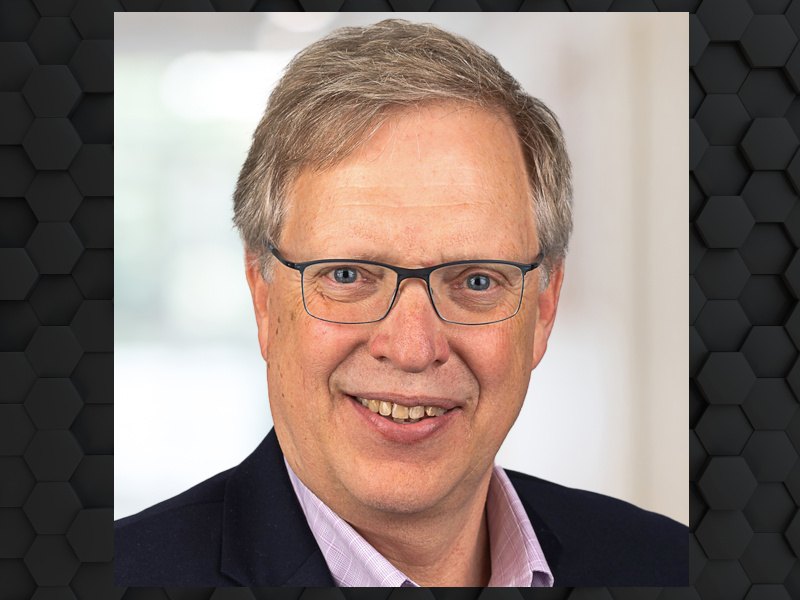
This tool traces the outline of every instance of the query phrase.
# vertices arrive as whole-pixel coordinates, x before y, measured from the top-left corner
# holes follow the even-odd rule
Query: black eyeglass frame
[[[309,316],[322,321],[331,323],[352,325],[367,324],[378,322],[386,318],[393,307],[398,294],[400,284],[407,279],[422,279],[425,283],[429,298],[436,314],[443,321],[448,323],[471,326],[486,325],[502,322],[515,316],[520,311],[525,289],[525,275],[540,266],[544,258],[544,254],[540,252],[533,263],[521,263],[494,259],[453,261],[422,268],[405,268],[375,261],[344,258],[324,259],[300,262],[290,261],[284,257],[272,242],[268,242],[267,247],[274,257],[286,267],[299,271],[301,275],[301,292],[304,308]],[[319,317],[310,312],[306,303],[304,287],[304,272],[307,267],[328,263],[361,264],[383,267],[396,273],[397,277],[395,289],[386,312],[379,318],[367,321],[349,322],[336,321]],[[432,296],[430,280],[431,273],[441,268],[468,264],[500,264],[512,266],[519,268],[522,274],[522,286],[518,305],[511,315],[494,321],[475,323],[465,323],[446,319],[441,314]]]

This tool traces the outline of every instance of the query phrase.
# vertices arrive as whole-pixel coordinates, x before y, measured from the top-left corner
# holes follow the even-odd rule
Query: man
[[[560,486],[494,466],[494,457],[521,409],[531,373],[543,357],[556,314],[571,223],[570,165],[556,116],[524,91],[491,55],[463,39],[430,26],[386,20],[370,27],[340,29],[297,55],[272,94],[240,176],[235,196],[235,220],[245,244],[246,268],[267,376],[274,430],[244,463],[116,525],[116,581],[123,585],[559,586],[688,585],[688,531],[681,524],[613,499]]]

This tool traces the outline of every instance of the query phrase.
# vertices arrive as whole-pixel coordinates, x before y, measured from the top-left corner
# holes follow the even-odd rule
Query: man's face
[[[351,523],[366,514],[431,514],[460,507],[488,477],[496,453],[521,408],[531,372],[543,355],[555,312],[561,280],[560,270],[553,273],[547,290],[538,292],[540,270],[527,274],[524,298],[519,314],[501,323],[477,326],[450,324],[437,318],[421,279],[404,280],[391,312],[381,322],[357,325],[334,324],[313,318],[304,312],[299,272],[275,263],[271,283],[265,283],[253,267],[248,272],[258,322],[260,347],[268,366],[269,397],[276,433],[289,463],[306,485]],[[510,122],[494,113],[461,105],[436,103],[395,114],[368,142],[344,161],[324,172],[303,171],[290,191],[290,209],[277,247],[292,262],[328,258],[363,258],[411,268],[464,259],[499,259],[529,263],[540,253],[521,148]],[[391,401],[406,406],[429,405],[450,407],[447,413],[412,424],[398,424],[363,407],[356,397]]]

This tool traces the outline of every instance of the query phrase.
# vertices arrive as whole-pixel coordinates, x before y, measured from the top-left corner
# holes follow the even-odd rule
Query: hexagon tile
[[[752,325],[765,325],[784,322],[789,315],[795,303],[790,291],[779,276],[761,276],[755,275],[750,277],[738,300]]]
[[[23,93],[27,102],[37,117],[67,117],[76,104],[81,94],[80,88],[68,68],[62,65],[41,65],[34,70],[27,80],[23,89]]]
[[[736,559],[740,557],[747,547],[754,532],[740,511],[720,511],[714,510],[707,513],[697,529],[696,535],[708,557],[714,559]]]
[[[753,117],[784,117],[794,98],[794,91],[780,68],[774,69],[752,69],[737,93],[748,113]]]
[[[783,326],[755,326],[750,331],[741,349],[757,377],[785,377],[796,360],[797,350]]]
[[[708,94],[736,94],[747,77],[749,70],[746,60],[739,48],[738,44],[730,43],[723,44],[719,43],[711,43],[706,49],[693,71],[703,91]],[[729,0],[722,0],[723,4]]]
[[[758,118],[753,121],[741,142],[742,151],[753,169],[764,170],[782,170],[788,166],[800,143],[794,131],[786,119],[780,118]]]
[[[28,43],[40,65],[56,65],[63,68],[67,64],[80,43],[81,39],[71,20],[68,16],[51,17],[47,16],[39,20],[29,39]]]
[[[713,248],[736,248],[744,242],[754,224],[754,219],[744,201],[741,197],[733,197],[713,196],[708,199],[705,206],[696,221],[696,225],[708,247]]]
[[[722,455],[739,455],[753,432],[753,428],[742,410],[737,406],[719,406],[713,405],[708,407],[696,425],[695,432],[707,453],[717,456]]]
[[[697,10],[697,16],[711,39],[716,41],[729,40],[738,40],[745,32],[753,16],[753,11],[746,0],[705,0]]]
[[[745,509],[744,514],[754,531],[773,532],[783,532],[788,526],[796,510],[794,500],[783,483],[761,483],[752,496]]]
[[[48,172],[38,174],[25,194],[27,200],[34,213],[40,222],[47,221],[69,221],[81,204],[82,198],[80,193],[69,175],[64,172]]]
[[[38,534],[65,534],[81,507],[81,503],[71,486],[66,482],[39,482],[33,489],[24,504],[23,509]]]
[[[699,313],[694,325],[709,351],[734,351],[739,350],[750,332],[751,326],[739,302],[732,300],[708,300]]]
[[[760,222],[782,222],[786,220],[794,207],[798,203],[798,199],[788,179],[781,172],[767,171],[757,171],[752,174],[743,191],[742,195],[753,218]],[[724,219],[720,219],[720,227],[724,223]]]
[[[695,278],[700,288],[707,298],[716,300],[725,299],[736,299],[742,292],[748,280],[750,273],[739,251],[733,249],[729,250],[708,250],[703,256],[695,270]]]
[[[708,562],[695,582],[695,586],[701,597],[718,600],[737,598],[743,598],[750,586],[750,580],[738,560],[714,560]]]
[[[793,394],[784,378],[758,378],[754,384],[743,405],[745,413],[752,426],[757,429],[778,430],[786,429],[794,416],[798,413],[798,406]]]
[[[750,116],[739,98],[736,94],[708,94],[694,117],[709,143],[716,145],[735,145],[741,140],[750,122]]]
[[[752,18],[740,40],[740,44],[752,67],[782,67],[787,61],[797,42],[797,36],[785,18],[781,15],[757,15]]]
[[[68,118],[42,118],[35,120],[29,129],[23,142],[23,146],[34,166],[39,170],[62,170],[68,168],[81,145],[81,141]]]

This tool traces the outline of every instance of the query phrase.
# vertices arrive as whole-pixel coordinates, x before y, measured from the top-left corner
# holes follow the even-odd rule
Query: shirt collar
[[[490,482],[487,500],[487,515],[489,530],[492,572],[489,587],[552,587],[554,579],[529,518],[516,491],[504,470],[495,464]]]
[[[487,518],[489,531],[492,574],[489,585],[493,587],[553,587],[553,577],[530,521],[514,488],[504,470],[494,465],[489,487],[487,502]],[[342,587],[408,587],[417,585],[392,564],[303,484],[286,462],[287,471],[294,490],[314,537],[337,584]]]

